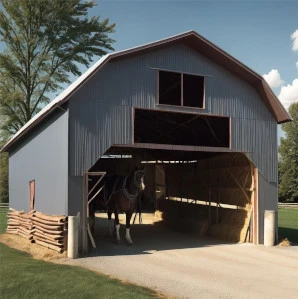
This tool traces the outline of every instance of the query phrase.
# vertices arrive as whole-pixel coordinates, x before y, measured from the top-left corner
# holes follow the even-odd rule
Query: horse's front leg
[[[131,212],[126,212],[126,233],[125,237],[127,242],[128,242],[129,245],[132,245],[133,243],[133,242],[130,235],[130,221],[133,213]]]
[[[113,236],[114,229],[114,225],[112,219],[112,211],[108,210],[107,215],[108,213],[108,234],[109,236]]]
[[[120,235],[120,226],[118,213],[117,208],[114,212],[115,216],[115,223],[116,239],[117,243],[120,243],[121,240]]]

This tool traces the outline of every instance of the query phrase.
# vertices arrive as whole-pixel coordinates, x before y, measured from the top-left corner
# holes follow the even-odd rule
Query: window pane
[[[183,106],[185,106],[203,108],[204,98],[204,78],[205,77],[192,75],[184,74],[183,77]]]
[[[181,106],[181,75],[180,73],[176,73],[163,71],[159,71],[159,103],[161,104],[174,105]]]

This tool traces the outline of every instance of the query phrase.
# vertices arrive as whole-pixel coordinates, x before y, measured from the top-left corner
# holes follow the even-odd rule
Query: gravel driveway
[[[249,244],[224,244],[209,238],[201,238],[168,230],[159,225],[152,225],[148,219],[145,224],[133,226],[131,234],[135,244],[131,246],[126,245],[124,239],[120,245],[116,245],[110,237],[105,236],[105,230],[102,226],[106,225],[106,219],[99,219],[97,226],[98,237],[96,250],[91,256],[75,260],[65,259],[58,262],[62,263],[82,266],[132,283],[147,287],[175,298],[298,298],[298,247],[272,247],[256,246]],[[125,229],[122,225],[121,231],[123,238]]]

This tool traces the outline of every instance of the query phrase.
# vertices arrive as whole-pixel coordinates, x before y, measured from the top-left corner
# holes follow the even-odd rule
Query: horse
[[[90,208],[90,217],[94,219],[95,215],[95,210],[98,205],[104,203],[107,210],[108,218],[109,235],[112,235],[115,227],[116,242],[119,244],[121,240],[120,235],[119,213],[123,211],[126,215],[126,231],[125,238],[128,244],[131,245],[133,244],[130,234],[130,225],[131,217],[138,207],[140,203],[142,192],[145,188],[144,181],[144,171],[136,169],[126,176],[121,176],[117,175],[107,176],[103,179],[103,199],[95,200],[93,204]],[[112,222],[112,212],[115,216],[114,226]],[[94,231],[94,224],[92,227]]]

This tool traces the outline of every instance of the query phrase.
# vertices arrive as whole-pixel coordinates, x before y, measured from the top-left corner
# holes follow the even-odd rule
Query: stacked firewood
[[[67,240],[67,224],[66,217],[62,216],[48,216],[39,212],[35,212],[31,218],[35,228],[33,232],[33,238],[34,242],[41,245],[57,251],[61,253],[66,250]]]
[[[32,224],[31,217],[33,212],[28,213],[28,214],[23,211],[17,211],[13,209],[10,208],[9,212],[7,214],[8,219],[7,224],[7,230],[5,230],[9,233],[18,234],[29,240],[33,239],[32,233],[34,228]]]
[[[23,211],[17,211],[11,208],[7,214],[8,219],[6,233],[18,234],[27,239],[31,241],[46,247],[57,251],[61,253],[67,250],[67,217],[63,216],[52,216],[46,215],[42,213],[34,211],[27,213]]]

